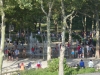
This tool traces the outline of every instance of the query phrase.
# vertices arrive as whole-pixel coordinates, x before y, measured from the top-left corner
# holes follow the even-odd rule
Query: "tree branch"
[[[73,11],[68,15],[63,18],[66,19],[73,15],[74,11]]]
[[[88,17],[93,19],[91,16],[85,13],[79,12],[79,11],[77,12]]]
[[[41,0],[41,8],[45,15],[47,16],[47,14],[45,10],[44,11],[43,0]]]
[[[66,21],[69,17],[73,15],[75,11],[72,11],[70,14],[64,17],[64,21],[66,22],[66,26],[69,32],[69,26],[68,26]]]
[[[76,12],[74,16],[72,16],[72,19],[76,16],[77,12]]]
[[[53,1],[53,2],[50,2],[50,8],[52,8],[53,7],[54,0]]]

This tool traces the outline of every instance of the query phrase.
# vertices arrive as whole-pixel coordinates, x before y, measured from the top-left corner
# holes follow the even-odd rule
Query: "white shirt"
[[[89,61],[88,63],[88,67],[93,67],[94,65],[93,61]]]
[[[88,45],[86,47],[88,52],[90,49]]]
[[[15,55],[18,55],[19,54],[19,50],[16,49],[15,51]]]
[[[82,47],[82,53],[84,53],[84,47]]]

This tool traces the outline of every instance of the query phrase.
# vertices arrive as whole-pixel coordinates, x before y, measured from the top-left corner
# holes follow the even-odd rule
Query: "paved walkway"
[[[45,61],[42,59],[31,59],[27,58],[25,59],[21,59],[18,61],[10,61],[4,60],[3,63],[3,69],[2,67],[3,72],[14,71],[14,70],[18,70],[18,63],[22,63],[22,61],[25,65],[25,66],[30,62],[32,62],[32,68],[36,68],[36,64],[39,60],[40,62],[41,60],[42,68],[46,68],[47,67],[47,63],[46,59]],[[88,66],[88,61],[91,59],[93,60],[95,69],[97,67],[99,67],[100,69],[100,59],[91,58],[85,58],[83,59],[85,63],[85,66]],[[73,66],[79,63],[81,59],[67,59],[67,63],[69,66]]]
[[[88,73],[86,74],[77,74],[80,75],[100,75],[100,73]]]
[[[25,59],[21,59],[18,61],[10,61],[4,60],[3,63],[2,73],[7,72],[19,70],[18,65],[18,63],[22,63],[23,62],[26,67],[30,61],[32,63],[31,67],[34,68],[36,68],[36,65],[38,61],[40,61],[42,65],[42,68],[46,68],[47,66],[47,61],[45,61],[41,59],[31,59],[27,58]]]

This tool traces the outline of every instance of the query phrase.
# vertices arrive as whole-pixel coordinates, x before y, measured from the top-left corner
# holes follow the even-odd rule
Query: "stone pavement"
[[[80,75],[100,75],[100,73],[88,73],[86,74],[77,74]]]
[[[26,67],[29,62],[32,62],[32,68],[36,68],[36,64],[39,60],[40,62],[41,60],[42,68],[46,68],[47,66],[47,61],[42,59],[33,59],[35,58],[31,59],[27,58],[25,59],[19,59],[19,61],[10,61],[4,60],[3,62],[3,66],[2,71],[3,73],[6,72],[18,70],[18,66],[17,68],[18,64],[18,63],[22,63],[22,61],[25,65]],[[85,58],[83,59],[85,63],[85,66],[88,66],[88,61],[91,59],[93,60],[94,64],[94,66],[95,68],[99,66],[100,69],[100,59],[91,58]],[[78,64],[81,59],[67,59],[67,63],[69,66],[73,66],[77,64]],[[85,74],[84,73],[84,75],[85,75]],[[92,75],[92,74],[91,73],[91,75]],[[95,75],[96,75],[96,74],[95,73]],[[100,75],[100,74],[99,73],[99,75]]]
[[[31,59],[28,58],[24,59],[19,59],[19,61],[10,61],[4,60],[3,62],[2,73],[7,72],[19,70],[18,65],[18,63],[22,63],[23,62],[26,67],[30,61],[32,63],[31,67],[34,68],[36,68],[36,65],[38,61],[40,61],[42,65],[42,68],[46,68],[47,66],[47,61],[45,61],[41,59]]]
[[[85,63],[85,66],[88,67],[88,63],[90,59],[93,60],[94,64],[95,69],[96,68],[99,67],[100,69],[100,59],[95,59],[95,57],[91,57],[93,58],[82,58],[82,59]],[[76,58],[78,59],[67,59],[67,63],[69,66],[73,66],[77,64],[79,64],[79,63],[81,59],[81,58]]]

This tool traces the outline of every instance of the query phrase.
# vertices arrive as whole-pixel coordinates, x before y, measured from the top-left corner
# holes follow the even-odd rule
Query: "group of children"
[[[19,64],[18,62],[18,68],[23,71],[24,69],[25,71],[25,67],[26,69],[31,68],[32,63],[30,61],[26,67],[23,62]],[[41,62],[39,60],[36,64],[36,68],[39,69],[41,68]]]

